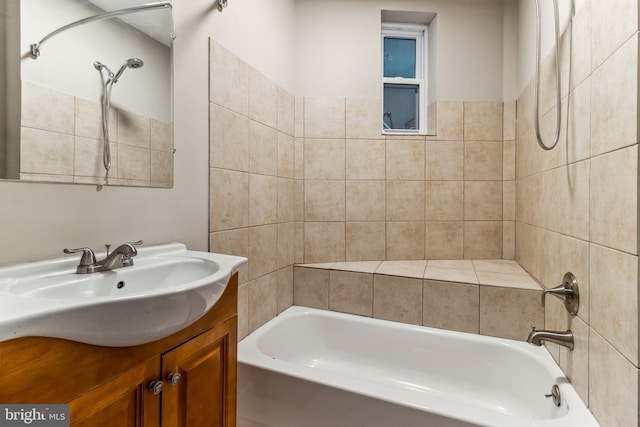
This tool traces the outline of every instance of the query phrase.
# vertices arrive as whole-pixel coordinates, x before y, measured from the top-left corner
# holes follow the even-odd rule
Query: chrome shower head
[[[137,58],[133,58],[129,59],[121,66],[119,70],[116,74],[113,80],[113,84],[114,82],[115,84],[122,75],[127,68],[138,69],[143,67],[144,63],[141,59]]]

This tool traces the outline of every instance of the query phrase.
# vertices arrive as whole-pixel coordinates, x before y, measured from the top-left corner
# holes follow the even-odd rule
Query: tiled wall
[[[239,273],[239,338],[243,338],[293,303],[294,223],[294,123],[295,99],[292,95],[215,41],[210,40],[210,250],[248,257],[248,267]]]
[[[525,340],[533,325],[542,330],[544,322],[544,311],[540,304],[541,288],[514,260],[415,260],[411,261],[369,261],[295,265],[294,270],[294,305],[335,311],[406,323],[519,340]]]
[[[546,311],[546,327],[555,330],[570,328],[575,336],[576,344],[573,352],[550,345],[553,354],[602,426],[638,426],[638,227],[638,0],[621,0],[613,4],[604,0],[579,1],[573,25],[573,35],[566,34],[561,45],[563,76],[562,114],[564,123],[558,148],[546,153],[537,146],[533,128],[534,82],[528,85],[518,100],[517,135],[517,185],[516,260],[546,287],[559,285],[566,270],[578,276],[581,297],[579,314],[572,318],[554,298],[550,299]],[[540,109],[545,141],[552,140],[556,113],[552,61],[547,59],[543,67],[543,90]]]
[[[107,176],[103,163],[102,111],[100,103],[80,98],[27,82],[22,82],[21,140],[20,179],[37,181],[41,180],[63,182],[164,187],[172,187],[173,163],[172,124],[113,108],[110,117],[110,131],[112,166]]]
[[[382,135],[380,129],[381,103],[378,99],[305,98],[297,100],[296,116],[298,125],[296,144],[296,262],[314,263],[335,261],[498,258],[513,259],[515,252],[515,102],[437,102],[437,135],[430,136]]]

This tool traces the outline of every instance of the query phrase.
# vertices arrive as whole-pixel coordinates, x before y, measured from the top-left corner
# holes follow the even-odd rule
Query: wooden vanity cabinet
[[[92,346],[59,339],[28,337],[0,343],[0,364],[5,374],[0,390],[0,403],[69,403],[71,427],[236,427],[237,309],[237,274],[232,277],[226,290],[214,308],[192,325],[164,339],[136,347],[120,348]],[[162,391],[156,394],[149,387],[156,384],[162,380]]]

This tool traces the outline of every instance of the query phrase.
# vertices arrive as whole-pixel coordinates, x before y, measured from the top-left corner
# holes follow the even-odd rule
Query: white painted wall
[[[136,70],[128,69],[112,88],[112,106],[167,122],[171,121],[171,57],[169,47],[123,23],[118,18],[96,21],[61,32],[43,43],[40,56],[36,61],[28,55],[31,43],[36,43],[52,31],[70,23],[102,12],[102,10],[81,0],[21,0],[21,51],[23,55],[21,70],[23,80],[83,98],[99,102],[102,91],[102,78],[93,65],[96,60],[106,65],[115,73],[130,58],[141,58],[145,66]],[[162,9],[142,12],[149,19],[158,14],[169,14],[170,10]]]
[[[440,100],[481,101],[503,101],[503,72],[516,73],[514,68],[503,70],[503,20],[508,19],[515,20],[515,14],[505,16],[502,0],[398,0],[394,1],[372,0],[296,0],[295,29],[295,69],[296,96],[336,96],[370,98],[380,97],[380,13],[381,9],[438,13],[436,68],[437,90],[436,98]],[[509,31],[514,31],[514,25],[507,25]]]
[[[535,71],[536,45],[536,5],[535,0],[518,0],[518,50],[518,93],[519,95],[534,76]],[[541,63],[555,46],[554,13],[552,0],[539,0],[540,5],[541,35]],[[576,9],[582,6],[585,0],[558,0],[560,34],[567,30],[574,1]]]
[[[197,250],[208,250],[208,158],[208,37],[213,36],[263,73],[286,88],[293,89],[292,68],[293,0],[274,0],[267,2],[248,0],[229,0],[229,7],[221,14],[210,0],[174,0],[176,35],[174,62],[175,84],[175,168],[174,189],[106,187],[98,193],[95,186],[27,183],[0,181],[0,265],[62,256],[63,247],[89,246],[97,250],[105,243],[117,244],[129,240],[144,239],[147,244],[157,244],[170,241],[180,241]]]

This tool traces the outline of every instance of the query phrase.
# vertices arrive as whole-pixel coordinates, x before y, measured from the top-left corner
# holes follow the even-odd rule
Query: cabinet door
[[[180,381],[174,385],[167,381],[162,394],[162,427],[235,427],[236,409],[236,321],[235,317],[194,338],[162,356],[162,370],[164,380],[171,374],[180,374]]]
[[[148,388],[149,383],[159,379],[159,360],[157,357],[139,365],[69,402],[71,427],[158,427],[160,412],[160,395],[154,395]]]

